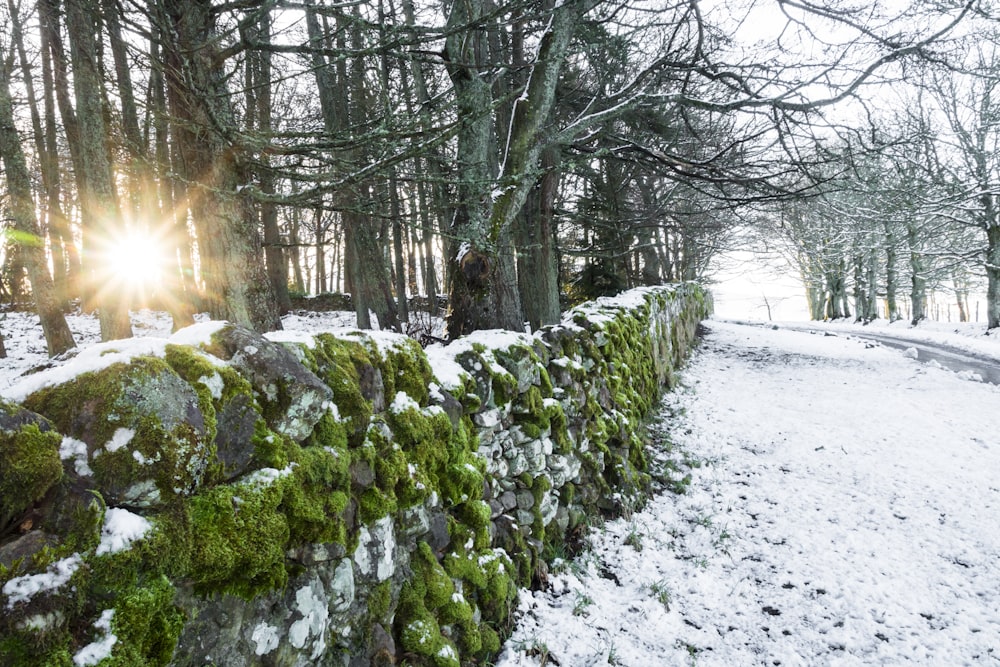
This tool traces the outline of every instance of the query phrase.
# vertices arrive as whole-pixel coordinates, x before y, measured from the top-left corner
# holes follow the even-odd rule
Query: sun
[[[151,236],[130,231],[113,240],[105,250],[106,270],[110,279],[119,284],[134,289],[147,291],[156,287],[162,282],[166,260],[166,256],[162,241]]]

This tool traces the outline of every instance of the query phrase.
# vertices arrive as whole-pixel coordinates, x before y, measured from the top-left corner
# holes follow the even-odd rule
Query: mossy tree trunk
[[[98,308],[102,341],[132,337],[128,298],[125,288],[127,277],[117,276],[110,270],[110,258],[116,250],[115,243],[124,231],[108,149],[109,135],[105,120],[101,76],[95,32],[100,23],[100,12],[94,0],[75,0],[65,3],[66,27],[70,41],[78,137],[79,167],[76,177],[82,210],[86,264],[85,270],[89,280],[88,291]]]
[[[212,316],[261,331],[280,329],[281,325],[272,289],[265,270],[255,205],[247,190],[252,176],[248,156],[238,137],[227,81],[224,55],[220,50],[215,24],[216,13],[210,0],[163,0],[157,4],[160,17],[168,27],[164,32],[163,55],[174,137],[179,151],[182,174],[187,182],[192,218],[197,236],[201,273],[205,288],[205,304]]]
[[[75,252],[68,229],[68,222],[62,208],[60,198],[60,177],[55,136],[55,121],[52,109],[52,76],[50,60],[43,42],[42,56],[43,70],[43,90],[46,109],[45,128],[38,106],[32,73],[32,64],[24,45],[22,22],[13,0],[7,1],[11,22],[11,39],[18,55],[26,98],[30,113],[35,152],[38,160],[44,203],[42,210],[48,224],[41,220],[39,226],[43,233],[47,232],[53,270],[53,281],[56,297],[65,309],[65,291],[67,279],[67,254]],[[44,30],[41,39],[45,40]],[[40,15],[40,22],[44,20]]]
[[[258,49],[249,52],[246,61],[246,102],[248,123],[251,118],[256,120],[256,129],[261,136],[262,142],[270,141],[272,132],[272,56],[270,50]],[[291,308],[288,286],[287,262],[278,224],[278,207],[269,197],[260,203],[260,220],[262,228],[267,274],[279,313],[286,314]],[[269,11],[260,11],[258,23],[245,26],[250,42],[266,44],[271,41],[271,16]],[[276,178],[271,166],[269,157],[266,153],[260,157],[258,171],[261,192],[266,195],[274,195],[276,191]]]
[[[154,142],[154,155],[159,191],[159,211],[162,218],[161,223],[168,230],[164,233],[165,243],[169,258],[166,269],[163,288],[166,296],[166,306],[172,318],[172,329],[176,331],[194,323],[194,301],[196,295],[189,234],[187,228],[187,213],[183,184],[179,182],[171,165],[176,156],[171,156],[169,130],[165,85],[161,64],[159,28],[154,27],[154,33],[149,40],[151,63],[149,88]]]
[[[546,325],[558,323],[561,315],[558,278],[559,261],[557,253],[554,217],[554,207],[559,181],[559,172],[556,168],[558,161],[558,150],[551,146],[542,155],[543,173],[527,198],[519,218],[517,236],[518,282],[525,318],[533,329]]]
[[[85,173],[80,153],[78,123],[69,92],[69,80],[67,72],[67,60],[60,27],[60,0],[39,0],[38,5],[40,38],[43,49],[42,59],[43,75],[49,69],[49,76],[45,78],[46,122],[46,153],[56,160],[58,155],[55,115],[52,106],[53,102],[58,109],[69,152],[74,174]],[[83,293],[80,277],[83,273],[82,259],[77,252],[68,221],[65,217],[54,219],[63,226],[58,230],[67,251],[67,270],[65,276],[56,275],[57,280],[64,277],[65,283],[56,285],[60,298],[89,297]]]
[[[520,329],[524,320],[514,267],[512,230],[530,191],[538,179],[538,161],[545,144],[544,129],[553,108],[559,73],[572,35],[589,2],[570,0],[551,9],[551,21],[542,38],[523,93],[516,101],[501,157],[503,166],[498,174],[493,171],[492,139],[494,102],[489,81],[499,54],[490,54],[487,16],[491,7],[483,0],[455,1],[450,8],[445,49],[448,73],[455,89],[459,126],[457,140],[458,201],[450,232],[459,242],[457,253],[447,259],[454,264],[449,277],[450,311],[448,317],[448,335],[453,338],[484,328]]]
[[[20,247],[31,285],[33,297],[42,326],[49,355],[54,356],[76,346],[61,309],[47,265],[43,239],[39,232],[29,174],[18,134],[15,127],[10,85],[9,59],[0,57],[0,155],[3,161],[9,198],[8,204],[13,225],[15,243]]]

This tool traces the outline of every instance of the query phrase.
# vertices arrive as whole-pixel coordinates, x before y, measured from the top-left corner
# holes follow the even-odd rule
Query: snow
[[[73,663],[79,667],[89,667],[97,664],[111,655],[112,649],[117,642],[117,637],[111,633],[111,623],[114,616],[114,609],[104,610],[93,626],[104,633],[100,639],[85,646],[73,656]]]
[[[412,409],[419,412],[420,408],[419,404],[407,394],[402,391],[397,391],[397,392],[392,403],[389,407],[390,412],[393,414],[398,415],[408,410]]]
[[[63,460],[73,459],[76,474],[82,477],[94,475],[88,463],[88,456],[86,443],[68,436],[63,436],[60,446],[60,459]]]
[[[437,379],[440,387],[448,391],[457,391],[463,387],[463,378],[468,377],[468,373],[455,359],[455,355],[450,345],[434,344],[425,348],[425,353]]]
[[[291,474],[297,465],[294,461],[281,470],[273,468],[261,468],[246,475],[239,480],[239,484],[257,489],[267,487],[271,485],[278,480]]]
[[[907,358],[900,350],[865,346],[861,340],[708,321],[710,333],[683,374],[683,387],[663,400],[661,424],[653,429],[653,442],[674,442],[672,451],[660,445],[651,452],[655,467],[668,458],[681,470],[672,477],[680,488],[691,475],[685,494],[663,493],[634,514],[593,529],[588,547],[577,559],[554,566],[546,589],[533,593],[522,590],[516,628],[497,663],[497,667],[549,664],[576,665],[923,665],[994,664],[1000,657],[1000,539],[995,520],[1000,506],[1000,450],[995,435],[1000,429],[1000,387],[967,381],[958,374]]]
[[[881,334],[914,341],[941,344],[979,356],[1000,359],[1000,332],[987,330],[984,323],[961,323],[924,320],[915,326],[903,319],[892,323],[880,318],[866,325],[848,320],[838,320],[822,323],[813,322],[805,323],[801,322],[775,323],[781,328],[801,329],[808,328],[850,335]]]
[[[136,430],[119,427],[114,433],[110,441],[105,445],[105,449],[109,452],[115,452],[128,445],[136,434]]]
[[[8,597],[6,608],[11,610],[16,604],[29,601],[35,594],[57,590],[66,584],[81,565],[82,560],[79,554],[74,554],[53,563],[42,573],[19,576],[9,580],[3,585],[2,593]]]
[[[133,542],[145,536],[152,528],[150,522],[143,517],[121,508],[109,508],[105,514],[100,541],[95,553],[97,555],[118,553],[129,548]]]
[[[212,321],[211,320],[197,323],[179,330],[170,336],[171,343],[178,345],[185,345],[193,347],[197,347],[210,344],[212,336],[226,326],[227,322],[223,321]]]
[[[313,335],[304,331],[289,331],[283,330],[281,331],[269,332],[265,334],[265,338],[276,343],[291,343],[304,345],[310,349],[315,349],[315,339]]]

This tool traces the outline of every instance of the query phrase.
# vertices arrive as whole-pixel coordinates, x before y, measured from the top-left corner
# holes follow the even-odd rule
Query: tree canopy
[[[413,328],[409,299],[422,294],[432,310],[446,294],[449,337],[484,328],[538,326],[557,321],[565,304],[637,285],[703,278],[712,256],[748,225],[793,258],[814,297],[816,317],[843,316],[852,291],[857,317],[878,316],[877,300],[888,300],[890,317],[900,316],[895,294],[910,275],[913,319],[928,289],[949,281],[957,295],[980,277],[990,282],[990,326],[1000,326],[1000,225],[996,211],[995,35],[991,3],[974,0],[853,3],[842,1],[465,0],[440,4],[403,0],[339,3],[322,0],[153,0],[4,0],[0,33],[0,117],[4,219],[3,290],[12,300],[34,297],[54,355],[73,344],[57,322],[70,301],[100,312],[104,338],[130,335],[126,309],[144,302],[167,308],[179,328],[198,310],[261,330],[277,328],[293,294],[349,291],[361,327]]]

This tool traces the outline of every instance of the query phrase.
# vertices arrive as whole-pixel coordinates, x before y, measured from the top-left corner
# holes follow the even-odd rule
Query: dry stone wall
[[[545,561],[600,513],[613,514],[645,492],[649,483],[640,426],[692,344],[697,323],[710,312],[710,296],[696,284],[639,289],[572,309],[561,324],[534,333],[484,332],[425,351],[405,336],[348,330],[310,335],[278,332],[265,337],[220,322],[197,325],[166,339],[118,341],[88,348],[69,363],[24,378],[0,406],[0,665],[430,665],[452,667],[486,660],[497,651],[519,589],[544,574]]]

